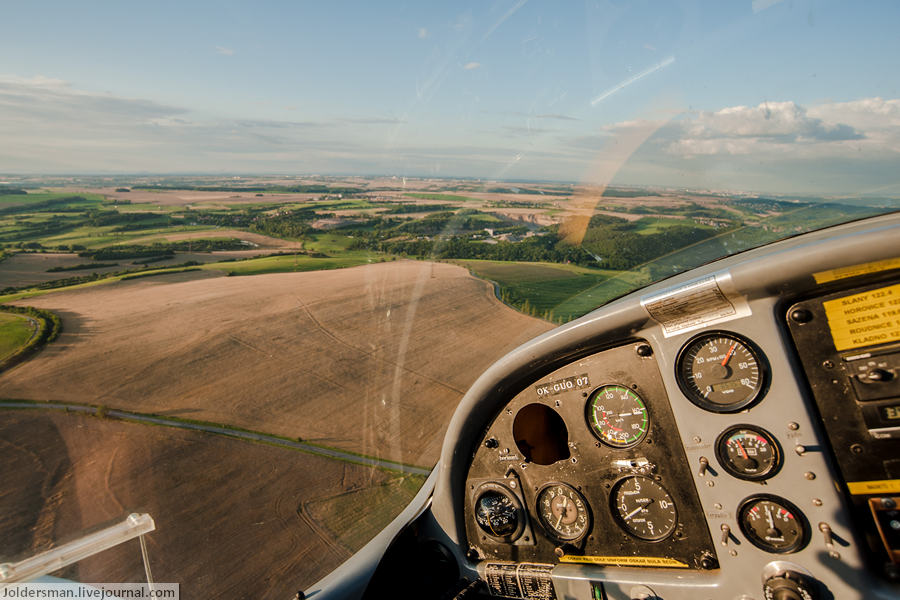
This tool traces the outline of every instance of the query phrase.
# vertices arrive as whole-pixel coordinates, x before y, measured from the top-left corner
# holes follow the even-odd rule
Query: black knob
[[[877,382],[884,382],[889,381],[893,378],[893,374],[889,371],[882,369],[875,368],[869,371],[867,377],[870,381]]]
[[[792,571],[787,571],[779,575],[769,578],[764,584],[764,597],[768,600],[815,600],[819,597],[815,590],[815,581],[811,578],[805,575]]]
[[[484,441],[485,448],[486,447],[490,449],[494,449],[497,448],[499,444],[497,440],[492,437]]]

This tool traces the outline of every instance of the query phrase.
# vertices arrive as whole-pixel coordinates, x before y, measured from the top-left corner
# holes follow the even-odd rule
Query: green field
[[[272,273],[301,272],[318,270],[337,269],[362,265],[378,261],[365,252],[348,252],[339,257],[315,258],[303,255],[293,255],[277,256],[231,262],[210,263],[200,266],[201,269],[225,271],[232,275],[255,275]]]
[[[311,240],[304,240],[304,248],[313,251],[326,253],[335,252],[344,252],[354,242],[354,238],[340,233],[319,233],[313,235]]]
[[[4,194],[0,195],[0,207],[17,206],[21,206],[34,204],[50,200],[54,200],[68,197],[79,196],[85,200],[79,201],[75,201],[69,204],[73,206],[86,206],[102,202],[103,198],[99,195],[76,192],[30,192],[24,195],[18,194]]]
[[[634,271],[609,271],[610,277],[573,295],[559,304],[554,313],[572,315],[572,318],[586,314],[614,299],[651,282],[645,268]]]
[[[0,312],[0,362],[13,354],[27,343],[31,338],[34,331],[34,327],[31,321],[21,316],[13,314]]]
[[[327,499],[306,503],[305,508],[313,519],[327,528],[337,541],[350,552],[355,552],[372,539],[374,535],[383,529],[412,499],[424,483],[425,477],[417,475],[407,475],[378,486],[349,491]]]
[[[636,232],[642,234],[647,235],[661,232],[670,227],[677,226],[689,226],[704,229],[711,229],[711,227],[696,224],[692,220],[684,219],[678,219],[659,217],[644,217],[635,222],[637,228]]]
[[[436,200],[454,202],[483,202],[485,201],[477,198],[451,194],[435,193],[409,192],[404,194],[405,196],[413,198],[428,200]]]
[[[570,303],[572,298],[610,278],[616,276],[619,272],[552,263],[505,262],[478,260],[458,260],[454,262],[467,268],[475,275],[496,283],[502,300],[524,312],[554,321],[568,321],[592,310],[597,305],[586,307],[581,303]]]

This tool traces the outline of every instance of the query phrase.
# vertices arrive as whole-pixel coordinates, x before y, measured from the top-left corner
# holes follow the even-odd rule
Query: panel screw
[[[790,422],[788,425],[788,429],[792,431],[795,431],[799,429],[799,424],[795,422]]]
[[[850,446],[851,453],[852,452],[856,454],[859,454],[863,453],[864,449],[863,448],[860,444],[854,444]]]
[[[812,500],[812,504],[815,506],[819,507],[823,505],[823,503],[821,499],[815,498]]]
[[[790,317],[792,320],[798,323],[803,324],[807,323],[811,321],[813,317],[812,313],[808,309],[799,308],[791,312]]]
[[[652,355],[653,351],[651,347],[647,344],[641,344],[636,347],[636,352],[639,356],[644,357],[648,357]]]
[[[834,365],[833,361],[829,360],[825,360],[824,362],[823,360],[822,366],[827,369],[831,369],[835,366]]]
[[[814,480],[816,477],[815,473],[814,473],[810,471],[805,473],[804,476],[807,480]]]
[[[700,443],[702,440],[700,436],[694,436],[691,440],[695,443]]]

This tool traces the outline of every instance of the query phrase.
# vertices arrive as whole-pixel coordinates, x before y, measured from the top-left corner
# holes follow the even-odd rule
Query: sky
[[[661,2],[614,0],[557,2],[529,0],[430,2],[125,2],[32,0],[4,6],[4,35],[0,37],[0,174],[161,173],[403,175],[678,187],[794,194],[900,196],[900,3],[775,0]]]

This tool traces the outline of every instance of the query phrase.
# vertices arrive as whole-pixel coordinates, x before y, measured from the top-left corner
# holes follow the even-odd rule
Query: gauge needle
[[[493,534],[496,536],[498,535],[492,524],[490,515],[489,514],[487,518],[488,520],[488,524]]]
[[[767,506],[766,509],[766,513],[768,522],[771,528],[774,530],[776,529],[774,525],[774,520],[772,514],[771,508]]]
[[[743,446],[740,442],[737,442],[737,445],[742,455],[745,459],[749,459],[749,458]]]
[[[559,516],[557,523],[555,527],[558,529],[560,525],[562,519],[566,512],[567,500],[565,496],[563,496],[563,502],[562,509]]]
[[[735,341],[730,347],[725,357],[721,363],[722,366],[727,366],[727,364],[734,352],[736,346],[736,342]]]
[[[628,514],[624,517],[624,520],[627,520],[648,506],[649,506],[650,502],[648,504],[644,506],[640,506]]]

